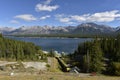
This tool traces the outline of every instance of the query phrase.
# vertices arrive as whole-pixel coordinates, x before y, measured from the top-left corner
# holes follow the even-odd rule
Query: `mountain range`
[[[19,28],[16,29],[8,27],[0,27],[0,33],[7,35],[22,35],[31,34],[35,35],[38,34],[36,35],[45,34],[107,34],[116,33],[120,33],[120,27],[115,28],[105,25],[101,25],[94,23],[83,23],[77,26],[60,26],[56,27],[52,26],[28,26],[30,27],[26,26],[23,26]]]

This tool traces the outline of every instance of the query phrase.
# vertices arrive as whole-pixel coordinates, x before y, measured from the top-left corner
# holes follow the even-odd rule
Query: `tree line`
[[[44,55],[40,47],[39,46],[35,46],[33,43],[20,41],[8,39],[3,37],[1,33],[0,35],[0,59],[3,60],[17,60],[15,61],[21,60],[22,61],[27,60],[31,60],[36,61],[34,60],[39,60],[39,56],[43,57],[41,58],[42,60]]]
[[[89,72],[104,73],[115,75],[120,75],[120,35],[119,35],[115,38],[94,38],[96,39],[89,41],[91,42],[86,42],[82,44],[79,44],[78,48],[71,57],[77,62],[79,63],[75,65],[77,65],[83,72]]]

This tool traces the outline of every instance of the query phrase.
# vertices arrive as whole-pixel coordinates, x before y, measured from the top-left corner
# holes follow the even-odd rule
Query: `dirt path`
[[[22,62],[25,68],[26,68],[32,67],[38,70],[46,70],[46,62]]]
[[[14,64],[18,62],[12,62],[4,61],[0,61],[0,66],[4,66],[8,64]]]
[[[49,71],[54,72],[60,72],[59,67],[58,69],[59,64],[56,58],[53,58],[49,57],[48,59],[48,63],[50,66]]]
[[[38,70],[47,70],[46,64],[48,63],[44,62],[37,62],[31,61],[33,62],[22,62],[22,63],[25,69],[26,68],[32,67]],[[0,61],[0,66],[5,66],[9,64],[9,65],[16,64],[20,64],[17,62],[12,62],[4,61]]]

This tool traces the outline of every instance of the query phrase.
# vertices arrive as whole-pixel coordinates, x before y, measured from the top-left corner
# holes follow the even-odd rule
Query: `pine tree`
[[[103,54],[98,41],[94,41],[94,42],[90,50],[90,57],[91,55],[90,64],[90,71],[93,72],[101,73],[104,68],[103,67],[103,61],[102,63],[103,59]]]
[[[83,67],[85,72],[89,73],[90,71],[90,58],[89,51],[87,51],[87,54],[83,56]]]

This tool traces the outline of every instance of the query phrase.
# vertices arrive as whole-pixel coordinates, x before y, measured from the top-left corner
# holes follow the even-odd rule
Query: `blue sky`
[[[88,22],[94,22],[100,24],[104,24],[115,27],[120,26],[120,0],[0,0],[0,26],[16,27],[25,26],[41,25],[41,26],[45,25],[58,26],[77,25]]]

